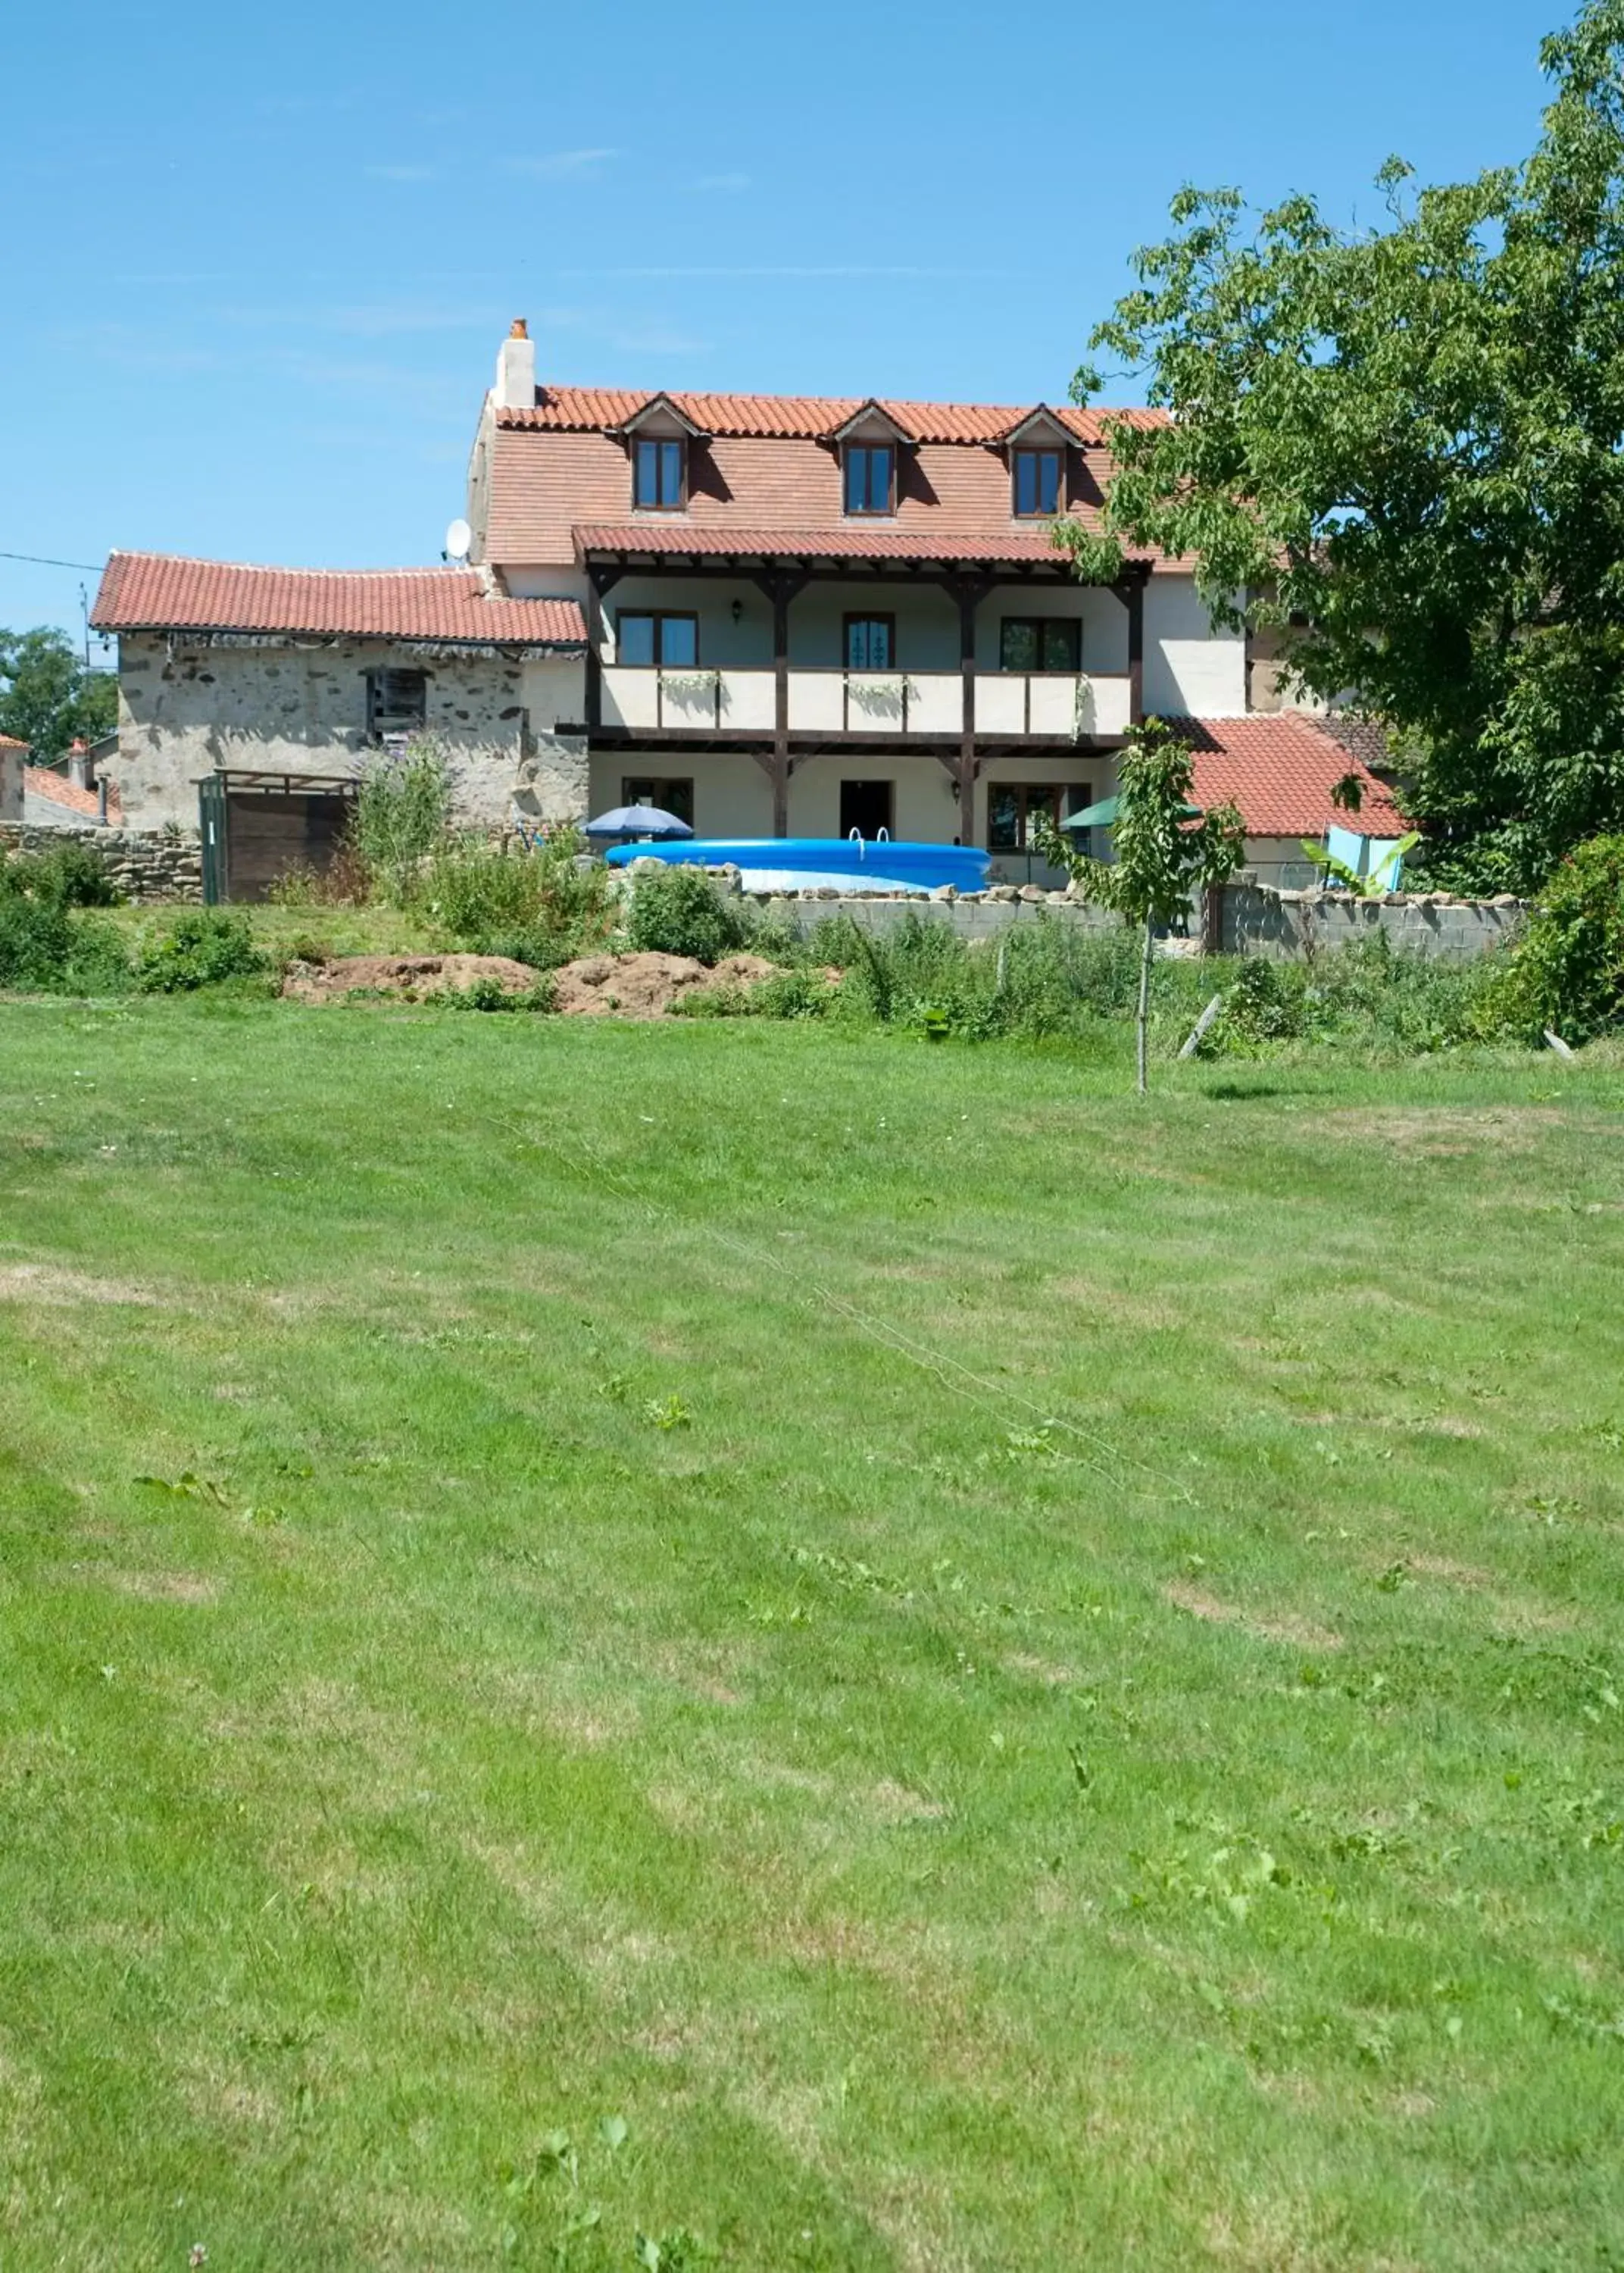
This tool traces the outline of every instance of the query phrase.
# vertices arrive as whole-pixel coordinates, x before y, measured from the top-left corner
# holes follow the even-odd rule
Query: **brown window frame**
[[[625,807],[637,804],[644,792],[649,794],[655,806],[693,824],[694,801],[694,784],[692,776],[623,776],[621,802]],[[670,793],[674,791],[685,793],[674,800]],[[684,802],[687,807],[685,813],[678,808]]]
[[[1000,619],[999,670],[1027,675],[1078,676],[1082,669],[1082,625],[1080,617],[1022,614]],[[1071,626],[1074,646],[1074,659],[1065,665],[1045,665],[1041,663],[1029,667],[1007,664],[1004,660],[1008,628],[1014,625],[1030,625],[1037,629],[1037,647],[1041,654],[1044,626],[1058,623]]]
[[[687,438],[680,436],[640,434],[631,437],[632,509],[636,514],[664,514],[683,512],[687,506],[689,492],[689,453]],[[678,486],[677,499],[669,501],[657,495],[662,486],[657,468],[662,461],[656,458],[655,501],[650,504],[639,499],[639,451],[645,446],[659,452],[669,446],[677,451]]]
[[[893,441],[870,443],[854,439],[846,442],[842,447],[841,471],[842,514],[847,518],[860,519],[894,518],[896,510],[899,473],[899,455],[897,445]],[[883,451],[887,454],[889,468],[887,503],[883,506],[867,506],[854,507],[849,503],[850,465],[852,454],[858,450],[871,453]]]
[[[1029,816],[1035,806],[1048,809],[1051,821],[1058,829],[1067,796],[1081,795],[1083,810],[1092,799],[1088,784],[1016,783],[996,780],[988,783],[987,849],[992,852],[1022,853],[1030,852]],[[1015,826],[1015,840],[1012,844],[993,843],[993,801],[1001,795],[1013,797],[1018,801]]]
[[[1062,511],[1066,494],[1066,450],[1060,446],[1018,446],[1011,451],[1011,517],[1019,520],[1049,519]],[[1056,461],[1055,505],[1048,508],[1038,506],[1024,513],[1020,505],[1020,461],[1029,459],[1053,458]]]
[[[654,657],[647,664],[625,664],[624,667],[661,670],[692,670],[700,667],[699,617],[697,611],[640,608],[617,611],[615,651],[617,667],[622,667],[622,625],[627,618],[647,619],[654,624]],[[663,658],[664,626],[670,621],[685,621],[693,626],[693,654],[692,659],[680,664],[668,664]]]
[[[842,619],[842,663],[844,670],[894,671],[898,669],[895,615],[892,612],[862,610],[847,612]],[[890,659],[887,665],[855,664],[850,662],[850,633],[852,626],[858,623],[882,624],[887,626],[887,640]]]
[[[389,734],[408,733],[426,727],[428,710],[429,672],[420,668],[386,666],[369,670],[365,674],[366,735],[375,744]],[[403,681],[415,681],[418,701],[408,709],[387,707],[385,700],[385,691],[399,693]]]

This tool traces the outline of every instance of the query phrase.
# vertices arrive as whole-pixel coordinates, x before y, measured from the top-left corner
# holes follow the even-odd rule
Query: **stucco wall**
[[[585,802],[585,754],[577,739],[551,732],[557,719],[578,722],[584,708],[580,661],[462,655],[360,640],[258,645],[208,645],[137,634],[121,640],[119,750],[105,770],[119,784],[126,821],[138,829],[197,822],[197,778],[214,769],[348,775],[359,771],[367,755],[365,673],[378,668],[423,669],[428,677],[426,731],[441,745],[451,769],[459,819],[497,825],[508,819],[519,790],[520,808],[547,819],[579,815]]]
[[[789,830],[791,836],[834,836],[838,831],[842,781],[891,781],[896,836],[928,843],[987,842],[989,787],[999,781],[1030,785],[1056,784],[1099,798],[1111,794],[1116,780],[1114,756],[1103,753],[1002,758],[986,762],[977,784],[970,828],[966,831],[947,769],[932,755],[880,750],[796,758],[790,784]],[[672,749],[595,754],[590,763],[591,809],[595,814],[621,804],[628,780],[692,780],[696,833],[704,837],[769,837],[772,834],[772,796],[769,777],[753,758]],[[1047,866],[1021,855],[998,856],[994,863],[1019,882],[1055,881]]]
[[[1242,716],[1246,710],[1246,643],[1242,634],[1216,627],[1197,593],[1194,578],[1175,574],[1152,575],[1146,590],[1144,694],[1146,712],[1159,715],[1219,717]]]

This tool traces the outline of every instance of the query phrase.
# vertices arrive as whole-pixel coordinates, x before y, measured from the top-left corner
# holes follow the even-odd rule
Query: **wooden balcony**
[[[787,733],[798,743],[916,743],[939,748],[961,744],[966,733],[966,679],[962,671],[861,671],[790,666],[786,672]],[[608,664],[602,668],[599,729],[611,735],[756,744],[772,740],[778,730],[778,682],[774,668],[663,669]],[[1133,717],[1133,681],[1130,674],[977,672],[974,674],[974,739],[977,744],[1038,744],[1052,747],[1121,739]]]

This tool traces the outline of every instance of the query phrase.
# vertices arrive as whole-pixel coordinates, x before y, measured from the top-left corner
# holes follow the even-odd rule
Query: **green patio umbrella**
[[[1118,816],[1119,799],[1112,795],[1063,819],[1059,825],[1063,831],[1112,826]],[[1193,820],[1203,817],[1201,809],[1186,804],[1181,809],[1181,819]]]

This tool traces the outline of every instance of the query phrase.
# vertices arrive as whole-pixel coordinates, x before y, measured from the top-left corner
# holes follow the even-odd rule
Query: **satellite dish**
[[[451,521],[445,535],[445,551],[449,558],[457,561],[466,560],[471,548],[472,532],[470,525],[467,519],[459,517]]]

